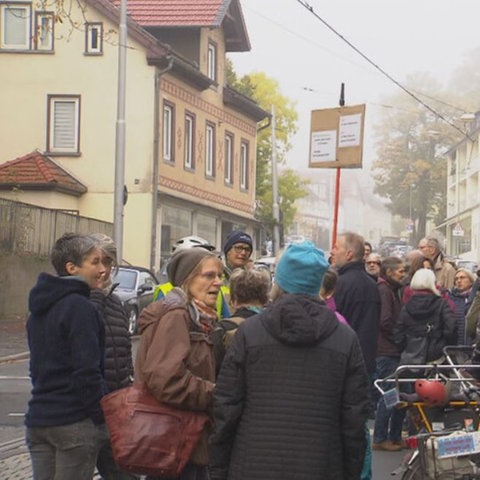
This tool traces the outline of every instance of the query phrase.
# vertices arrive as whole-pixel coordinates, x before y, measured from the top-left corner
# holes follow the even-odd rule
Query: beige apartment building
[[[250,45],[239,0],[149,2],[144,0],[128,0],[129,14],[126,71],[125,185],[128,195],[124,210],[123,256],[126,261],[158,270],[163,259],[168,256],[172,243],[182,236],[193,234],[204,237],[220,248],[231,229],[242,228],[255,236],[259,248],[258,226],[254,217],[255,195],[256,141],[257,123],[267,121],[268,114],[250,99],[225,85],[225,59],[229,51],[249,51]],[[0,197],[111,222],[114,215],[115,157],[117,110],[119,6],[107,0],[66,0],[42,9],[43,4],[0,0],[0,103],[3,113],[0,117]]]

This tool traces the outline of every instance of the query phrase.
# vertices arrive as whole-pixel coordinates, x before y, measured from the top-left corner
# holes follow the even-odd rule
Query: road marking
[[[30,380],[30,377],[28,376],[0,376],[0,380]]]
[[[8,416],[13,417],[21,417],[25,416],[25,413],[9,413]]]

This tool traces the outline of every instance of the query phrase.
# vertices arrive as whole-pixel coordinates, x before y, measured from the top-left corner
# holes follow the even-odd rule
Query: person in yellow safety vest
[[[253,249],[253,241],[250,235],[240,230],[234,230],[228,234],[223,248],[225,259],[224,284],[222,287],[222,291],[231,311],[230,296],[230,290],[229,285],[231,273],[236,269],[240,268],[243,269],[247,268]]]
[[[192,248],[203,248],[210,251],[214,251],[215,247],[206,240],[197,236],[188,236],[180,239],[172,246],[172,254],[177,251]],[[219,319],[230,317],[230,312],[227,298],[229,298],[229,288],[226,286],[221,286],[219,295],[217,296],[216,309]],[[154,291],[154,301],[163,299],[169,291],[173,289],[173,285],[169,282],[167,282],[157,286]]]

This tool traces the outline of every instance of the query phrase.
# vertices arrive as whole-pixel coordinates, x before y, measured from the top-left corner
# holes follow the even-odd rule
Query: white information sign
[[[361,136],[362,116],[359,112],[358,114],[340,116],[339,125],[339,148],[352,147],[358,147],[361,143]]]
[[[336,130],[330,130],[328,131],[322,131],[312,132],[311,137],[311,163],[319,163],[329,161],[336,161]]]

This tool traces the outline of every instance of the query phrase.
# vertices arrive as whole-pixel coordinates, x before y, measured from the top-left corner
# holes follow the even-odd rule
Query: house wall
[[[0,116],[0,162],[14,159],[36,149],[46,151],[47,123],[47,94],[68,94],[81,95],[80,133],[80,156],[54,156],[55,161],[88,187],[88,193],[78,198],[48,193],[16,191],[14,196],[16,200],[52,208],[77,209],[83,215],[109,221],[113,220],[113,205],[117,103],[118,49],[118,27],[87,6],[84,15],[88,21],[102,21],[108,40],[103,42],[103,56],[84,56],[85,44],[84,20],[76,3],[72,1],[72,20],[82,26],[72,29],[68,21],[55,23],[55,53],[12,53],[0,52],[0,102],[3,111],[10,113]],[[130,193],[124,216],[124,253],[129,262],[148,265],[151,236],[137,233],[149,231],[151,222],[151,188],[152,178],[154,67],[147,66],[144,46],[129,38],[127,53],[126,100],[125,183]],[[3,191],[2,196],[12,199],[12,194]]]
[[[222,97],[225,74],[224,30],[203,28],[195,44],[201,72],[206,75],[208,40],[214,41],[217,46],[217,85],[201,92],[168,72],[161,77],[159,101],[160,122],[158,132],[154,132],[155,92],[155,68],[147,64],[145,47],[130,38],[127,51],[125,184],[129,194],[124,210],[123,259],[133,264],[158,267],[162,240],[162,201],[175,208],[180,202],[190,212],[192,229],[188,234],[196,233],[197,215],[214,215],[216,227],[212,235],[219,249],[229,229],[241,226],[253,234],[256,227],[254,219],[256,132],[256,122],[238,111],[224,106]],[[78,210],[82,215],[112,222],[114,213],[115,150],[117,110],[118,58],[118,26],[82,2],[85,11],[80,12],[78,3],[71,1],[71,21],[80,26],[72,29],[70,20],[56,23],[54,52],[7,52],[0,50],[0,104],[5,114],[0,116],[0,163],[25,155],[35,149],[45,152],[47,145],[47,94],[81,95],[80,130],[80,156],[51,155],[54,160],[89,189],[79,198],[56,193],[37,191],[0,192],[0,196],[51,208]],[[162,112],[164,99],[174,103],[176,112],[175,139],[175,164],[164,163],[162,152]],[[183,166],[184,115],[187,109],[196,114],[196,172],[187,172]],[[102,21],[106,39],[103,43],[103,56],[84,56],[85,38],[84,21]],[[207,120],[216,125],[216,178],[212,179],[205,177],[205,127]],[[226,130],[234,134],[234,185],[228,187],[224,182],[224,140]],[[158,162],[158,188],[159,202],[157,214],[155,260],[152,266],[152,180],[154,161]],[[240,143],[242,139],[249,143],[249,187],[246,191],[239,188]],[[154,160],[154,141],[159,144],[160,156]],[[65,9],[69,8],[70,0],[66,0]]]

